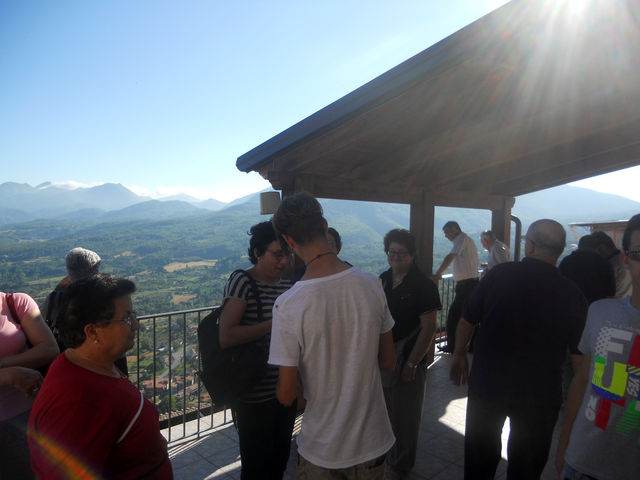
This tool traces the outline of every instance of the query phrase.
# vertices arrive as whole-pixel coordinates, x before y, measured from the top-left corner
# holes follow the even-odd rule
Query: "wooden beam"
[[[416,245],[416,261],[421,270],[427,275],[431,273],[433,268],[433,248],[434,226],[434,206],[432,197],[424,193],[420,200],[410,204],[410,230],[415,237]]]
[[[440,206],[463,208],[472,208],[492,210],[497,209],[502,209],[508,198],[512,203],[514,198],[498,195],[488,194],[484,192],[478,191],[465,192],[461,191],[434,191],[430,193],[435,205]]]
[[[511,210],[515,202],[513,198],[505,198],[502,208],[492,209],[491,226],[492,231],[498,239],[509,245],[510,241]]]
[[[294,192],[306,191],[320,198],[328,198],[359,201],[370,201],[409,204],[416,202],[421,198],[421,191],[417,189],[407,188],[403,185],[398,186],[382,185],[370,182],[346,180],[346,179],[313,175],[292,175],[288,173],[271,171],[269,175],[269,179],[274,187],[294,183]]]
[[[506,181],[493,184],[492,190],[497,194],[512,195],[520,195],[606,173],[640,164],[640,141],[631,144],[623,145],[587,156],[575,157],[573,161],[554,165],[550,164],[554,158],[560,158],[560,152],[548,152],[545,160],[539,159],[540,163],[546,165],[546,168],[531,168],[527,170],[525,165],[517,166],[521,173]]]

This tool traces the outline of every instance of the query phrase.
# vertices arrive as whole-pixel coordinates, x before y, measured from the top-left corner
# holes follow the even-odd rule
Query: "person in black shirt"
[[[395,322],[392,332],[397,359],[395,371],[388,375],[383,375],[383,388],[396,443],[390,453],[389,462],[393,478],[401,478],[410,472],[414,465],[425,391],[426,372],[425,357],[434,337],[437,310],[441,309],[440,297],[436,285],[420,271],[415,263],[415,243],[413,235],[408,230],[394,229],[387,233],[384,239],[384,248],[391,268],[380,275],[387,299],[388,306]]]
[[[576,285],[561,275],[555,264],[565,245],[565,231],[560,224],[552,220],[540,220],[532,223],[525,237],[525,258],[520,262],[510,262],[498,265],[488,272],[467,300],[458,328],[450,375],[456,385],[466,382],[468,371],[467,345],[474,326],[479,324],[469,384],[465,438],[465,480],[494,479],[501,452],[501,433],[506,417],[510,419],[507,480],[539,479],[547,460],[553,432],[561,402],[561,384],[562,366],[568,348],[576,366],[582,357],[577,347],[586,320],[587,302]]]
[[[605,298],[614,297],[616,290],[616,286],[614,272],[612,266],[598,253],[592,242],[593,235],[586,235],[581,237],[577,249],[561,261],[558,268],[563,275],[573,281],[580,289],[589,303]]]

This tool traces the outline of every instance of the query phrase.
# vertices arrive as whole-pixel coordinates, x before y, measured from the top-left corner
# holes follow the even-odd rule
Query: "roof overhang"
[[[635,0],[582,0],[584,12],[573,11],[572,3],[558,0],[516,0],[494,11],[237,158],[238,170],[259,172],[277,189],[305,189],[323,197],[409,202],[426,192],[440,204],[460,203],[470,207],[480,198],[496,201],[638,164],[640,156],[640,8]]]

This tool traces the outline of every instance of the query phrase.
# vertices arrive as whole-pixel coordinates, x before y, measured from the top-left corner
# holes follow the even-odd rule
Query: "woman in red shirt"
[[[48,479],[93,478],[130,479],[146,477],[157,479],[172,479],[173,475],[165,440],[160,433],[157,410],[113,363],[132,348],[139,325],[132,307],[131,295],[135,290],[135,285],[129,280],[105,274],[98,274],[71,284],[68,289],[59,330],[64,344],[68,347],[51,366],[32,409],[28,432],[32,468],[39,477]]]

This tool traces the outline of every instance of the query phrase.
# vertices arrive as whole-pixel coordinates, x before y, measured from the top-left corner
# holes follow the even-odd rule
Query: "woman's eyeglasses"
[[[273,250],[267,249],[268,252],[274,256],[277,260],[281,260],[287,257],[287,254],[282,250]]]
[[[631,260],[633,261],[640,262],[640,250],[627,250],[626,252],[625,250],[625,255]]]
[[[136,311],[130,311],[127,315],[127,316],[119,320],[122,322],[126,325],[131,329],[133,325],[137,320],[137,315]]]
[[[403,258],[410,254],[409,253],[408,251],[407,251],[389,250],[386,252],[388,257],[396,257]]]

